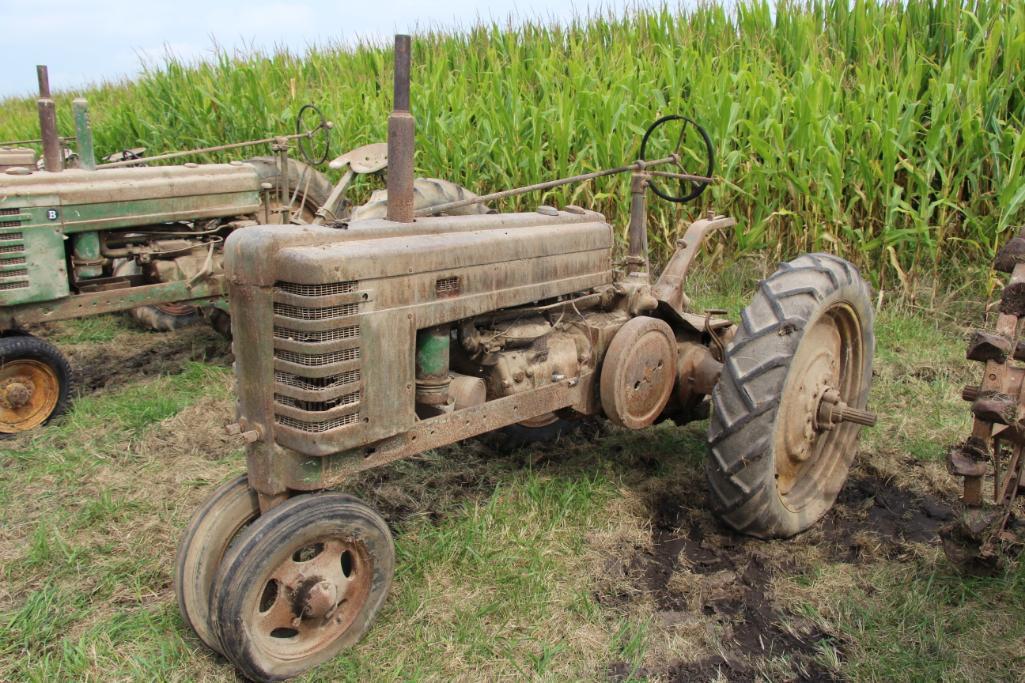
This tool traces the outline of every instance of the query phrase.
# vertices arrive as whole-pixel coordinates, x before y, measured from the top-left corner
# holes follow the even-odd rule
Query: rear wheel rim
[[[30,430],[43,424],[53,413],[60,399],[61,388],[59,378],[54,368],[41,361],[33,359],[20,359],[4,363],[0,370],[0,433],[14,433]]]
[[[860,427],[851,423],[823,426],[816,419],[823,397],[831,392],[847,405],[860,407],[864,389],[864,366],[866,355],[862,325],[856,312],[847,302],[839,302],[829,307],[807,328],[791,361],[779,408],[773,438],[776,487],[783,504],[794,513],[829,503],[846,478],[849,451]]]
[[[337,536],[329,536],[298,547],[268,573],[261,582],[254,584],[254,592],[249,598],[248,620],[250,636],[258,649],[280,661],[296,661],[313,657],[337,643],[355,623],[370,597],[373,574],[373,565],[369,551],[362,542]]]
[[[155,309],[164,314],[175,317],[187,317],[195,314],[197,309],[193,305],[178,303],[163,303],[154,305]]]

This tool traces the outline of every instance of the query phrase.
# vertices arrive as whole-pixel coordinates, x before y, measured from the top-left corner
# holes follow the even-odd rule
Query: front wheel
[[[260,516],[260,511],[257,494],[249,485],[247,475],[242,475],[229,481],[214,491],[201,508],[195,513],[180,542],[177,554],[175,587],[178,604],[183,619],[206,645],[221,654],[222,650],[216,632],[210,621],[209,604],[214,577],[224,555],[243,530]]]
[[[0,337],[0,436],[9,435],[37,428],[66,411],[70,403],[72,373],[66,358],[56,347],[41,339],[27,335]]]
[[[299,495],[263,514],[240,535],[217,570],[211,602],[211,623],[217,630],[222,651],[246,676],[257,681],[283,680],[327,661],[358,640],[367,631],[385,599],[392,579],[395,559],[391,534],[382,518],[355,498],[338,493]]]
[[[866,411],[874,349],[873,316],[869,287],[850,263],[828,254],[809,254],[782,265],[775,274],[763,282],[751,303],[742,313],[740,329],[727,349],[721,377],[713,392],[709,433],[710,455],[706,467],[714,507],[724,521],[738,531],[762,538],[791,536],[807,529],[831,508],[847,477],[861,426],[874,424],[875,417]]]

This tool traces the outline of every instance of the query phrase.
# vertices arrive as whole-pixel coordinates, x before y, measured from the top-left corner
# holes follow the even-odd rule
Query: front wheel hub
[[[339,601],[339,590],[336,584],[328,580],[315,581],[307,590],[303,600],[302,616],[322,619],[335,609]]]
[[[0,433],[15,433],[35,428],[42,424],[52,415],[60,400],[61,388],[60,380],[54,368],[40,360],[32,359],[16,359],[0,364]]]
[[[35,390],[35,386],[30,379],[23,377],[19,377],[7,380],[0,385],[0,407],[10,410],[16,410],[21,408],[29,403]]]

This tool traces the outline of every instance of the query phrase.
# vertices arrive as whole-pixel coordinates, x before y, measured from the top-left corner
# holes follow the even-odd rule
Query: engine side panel
[[[446,217],[420,220],[427,234],[359,240],[352,232],[333,243],[283,248],[273,261],[276,282],[272,288],[273,324],[273,379],[261,389],[272,394],[271,401],[243,401],[243,417],[262,424],[272,423],[276,442],[307,455],[325,455],[369,444],[412,428],[416,418],[414,412],[416,330],[596,287],[611,283],[613,238],[610,225],[598,220],[538,218],[521,227],[444,232]],[[273,415],[246,416],[244,406],[272,406]],[[238,370],[244,377],[250,369],[241,354]],[[248,382],[245,391],[260,391],[259,382]],[[245,304],[232,290],[232,307]],[[270,366],[252,357],[252,369]]]

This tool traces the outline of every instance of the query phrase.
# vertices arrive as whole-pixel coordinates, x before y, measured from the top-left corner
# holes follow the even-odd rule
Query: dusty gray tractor
[[[622,167],[417,209],[413,183],[414,120],[409,110],[409,41],[402,35],[396,39],[395,110],[389,119],[389,176],[385,216],[294,228],[260,226],[231,234],[225,250],[237,363],[238,419],[230,428],[247,447],[248,473],[219,488],[194,516],[179,546],[176,582],[180,611],[201,640],[255,680],[282,680],[326,661],[364,636],[386,598],[396,562],[389,526],[375,511],[347,493],[333,492],[358,472],[505,427],[600,416],[625,429],[643,429],[661,420],[688,421],[710,414],[708,472],[712,504],[728,525],[763,538],[791,536],[811,526],[830,508],[846,479],[860,429],[875,422],[867,408],[874,344],[870,290],[852,265],[827,253],[800,256],[763,281],[736,325],[718,314],[693,310],[683,285],[706,236],[734,225],[733,219],[710,214],[690,224],[661,274],[653,278],[648,257],[646,205],[648,192],[673,202],[695,199],[712,180],[712,144],[695,123],[681,116],[664,116],[648,129],[637,161]],[[620,259],[614,229],[601,214],[575,206],[514,213],[451,215],[473,204],[617,173],[632,174],[627,252]],[[694,174],[683,161],[696,157],[682,142],[693,138],[703,160]]]
[[[0,436],[36,428],[67,409],[71,395],[71,373],[65,356],[52,344],[26,331],[33,324],[126,310],[151,329],[171,330],[193,322],[202,314],[224,332],[228,327],[222,244],[234,229],[261,224],[313,224],[347,217],[352,209],[345,194],[356,176],[381,172],[387,166],[387,145],[380,143],[359,147],[330,162],[343,175],[334,187],[315,167],[329,159],[331,125],[312,104],[300,109],[294,134],[141,158],[136,150],[120,154],[121,159],[97,165],[85,100],[73,102],[76,138],[57,136],[54,102],[49,93],[45,67],[40,67],[40,139],[16,142],[43,144],[42,169],[37,169],[32,148],[0,146]],[[267,144],[273,155],[228,163],[143,166],[206,152],[219,152]],[[441,180],[416,179],[421,203],[442,203],[467,196],[461,188]],[[359,210],[372,214],[381,202],[373,199]],[[297,148],[303,161],[289,156]]]

